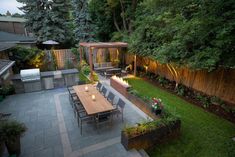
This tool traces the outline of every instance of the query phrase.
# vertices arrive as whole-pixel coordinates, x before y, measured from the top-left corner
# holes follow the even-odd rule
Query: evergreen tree
[[[95,40],[93,38],[92,32],[91,19],[88,12],[88,1],[86,0],[72,0],[72,2],[74,9],[73,13],[74,19],[74,23],[76,27],[75,30],[75,37],[78,42],[87,42]]]
[[[68,26],[69,18],[69,4],[68,0],[35,0],[37,1],[31,0],[16,0],[26,5],[20,8],[25,14],[25,18],[27,19],[26,26],[28,28],[32,31],[37,38],[38,41],[40,42],[48,40],[54,40],[63,43],[67,42],[70,38],[71,36],[69,32]]]

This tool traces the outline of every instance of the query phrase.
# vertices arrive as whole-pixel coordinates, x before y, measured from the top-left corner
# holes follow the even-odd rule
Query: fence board
[[[76,57],[71,51],[71,49],[61,49],[57,50],[49,50],[45,52],[50,53],[54,52],[53,53],[55,57],[58,69],[63,69],[67,68],[64,66],[66,66],[66,62],[69,61],[72,63],[74,64],[72,65],[77,65],[77,62]]]
[[[224,100],[233,104],[235,104],[235,69],[226,69],[220,68],[211,72],[207,72],[206,70],[200,70],[194,71],[190,70],[187,68],[177,68],[177,67],[159,63],[150,59],[141,57],[137,57],[137,66],[143,66],[147,64],[148,66],[148,71],[152,72],[173,81],[184,84],[186,86],[202,92],[209,95],[214,95]],[[126,63],[128,64],[132,62],[134,57],[133,56],[128,54],[125,59],[126,59]],[[150,61],[145,61],[148,59]]]

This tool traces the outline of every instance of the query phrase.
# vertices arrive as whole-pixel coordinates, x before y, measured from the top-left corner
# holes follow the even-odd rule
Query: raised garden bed
[[[148,131],[141,133],[137,133],[139,134],[132,133],[131,136],[129,132],[128,134],[128,130],[122,131],[121,136],[121,142],[127,151],[128,150],[135,148],[136,149],[147,149],[160,144],[166,142],[179,136],[180,134],[181,121],[180,120],[176,120],[174,121],[169,121],[167,125],[160,124],[155,128],[149,131]],[[132,129],[132,132],[135,128],[137,131],[138,127],[132,127],[134,128],[129,128]]]
[[[152,108],[151,107],[150,102],[146,101],[144,101],[140,98],[128,92],[127,95],[127,97],[126,98],[139,108],[141,110],[153,119],[157,119],[158,117],[152,112]]]

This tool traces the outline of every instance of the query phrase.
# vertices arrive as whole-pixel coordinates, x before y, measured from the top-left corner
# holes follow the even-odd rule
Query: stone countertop
[[[54,76],[55,72],[56,72],[60,71],[62,75],[73,74],[75,74],[79,72],[77,69],[68,69],[64,70],[52,71],[40,72],[40,74],[41,78],[45,77],[49,77]],[[15,74],[12,78],[12,80],[21,80],[21,78],[20,74]]]

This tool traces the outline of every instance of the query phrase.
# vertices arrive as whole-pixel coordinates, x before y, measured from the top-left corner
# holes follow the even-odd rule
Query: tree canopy
[[[79,42],[86,42],[93,41],[93,32],[91,19],[88,11],[88,1],[86,0],[72,0],[73,11],[74,21],[75,26],[76,26],[74,31],[76,40]]]
[[[69,0],[43,0],[39,1],[25,0],[16,0],[26,5],[20,8],[25,14],[25,18],[27,19],[26,23],[26,27],[30,29],[37,38],[38,41],[40,42],[48,40],[53,40],[57,41],[61,43],[65,43],[69,40],[71,39],[71,34],[69,28],[68,30],[69,20]]]
[[[138,6],[137,17],[135,24],[135,30],[129,39],[131,51],[140,55],[149,56],[163,63],[173,63],[180,65],[187,66],[194,69],[208,69],[209,71],[221,66],[229,68],[235,66],[235,54],[234,50],[235,36],[235,1],[231,0],[209,0],[205,1],[183,0],[171,0],[167,1],[157,0],[146,0]]]
[[[219,67],[231,68],[235,68],[235,35],[235,0],[208,0],[204,1],[190,0],[135,0],[104,0],[99,2],[96,0],[91,0],[92,11],[94,19],[97,18],[93,22],[99,30],[107,30],[106,33],[114,40],[121,40],[129,42],[129,51],[142,56],[147,56],[159,61],[161,63],[168,63],[180,66],[186,66],[193,69],[206,69],[210,71]],[[113,21],[113,25],[114,31],[105,24],[102,26],[101,22],[106,20]],[[100,8],[95,12],[95,8]],[[101,7],[103,4],[103,10]]]

